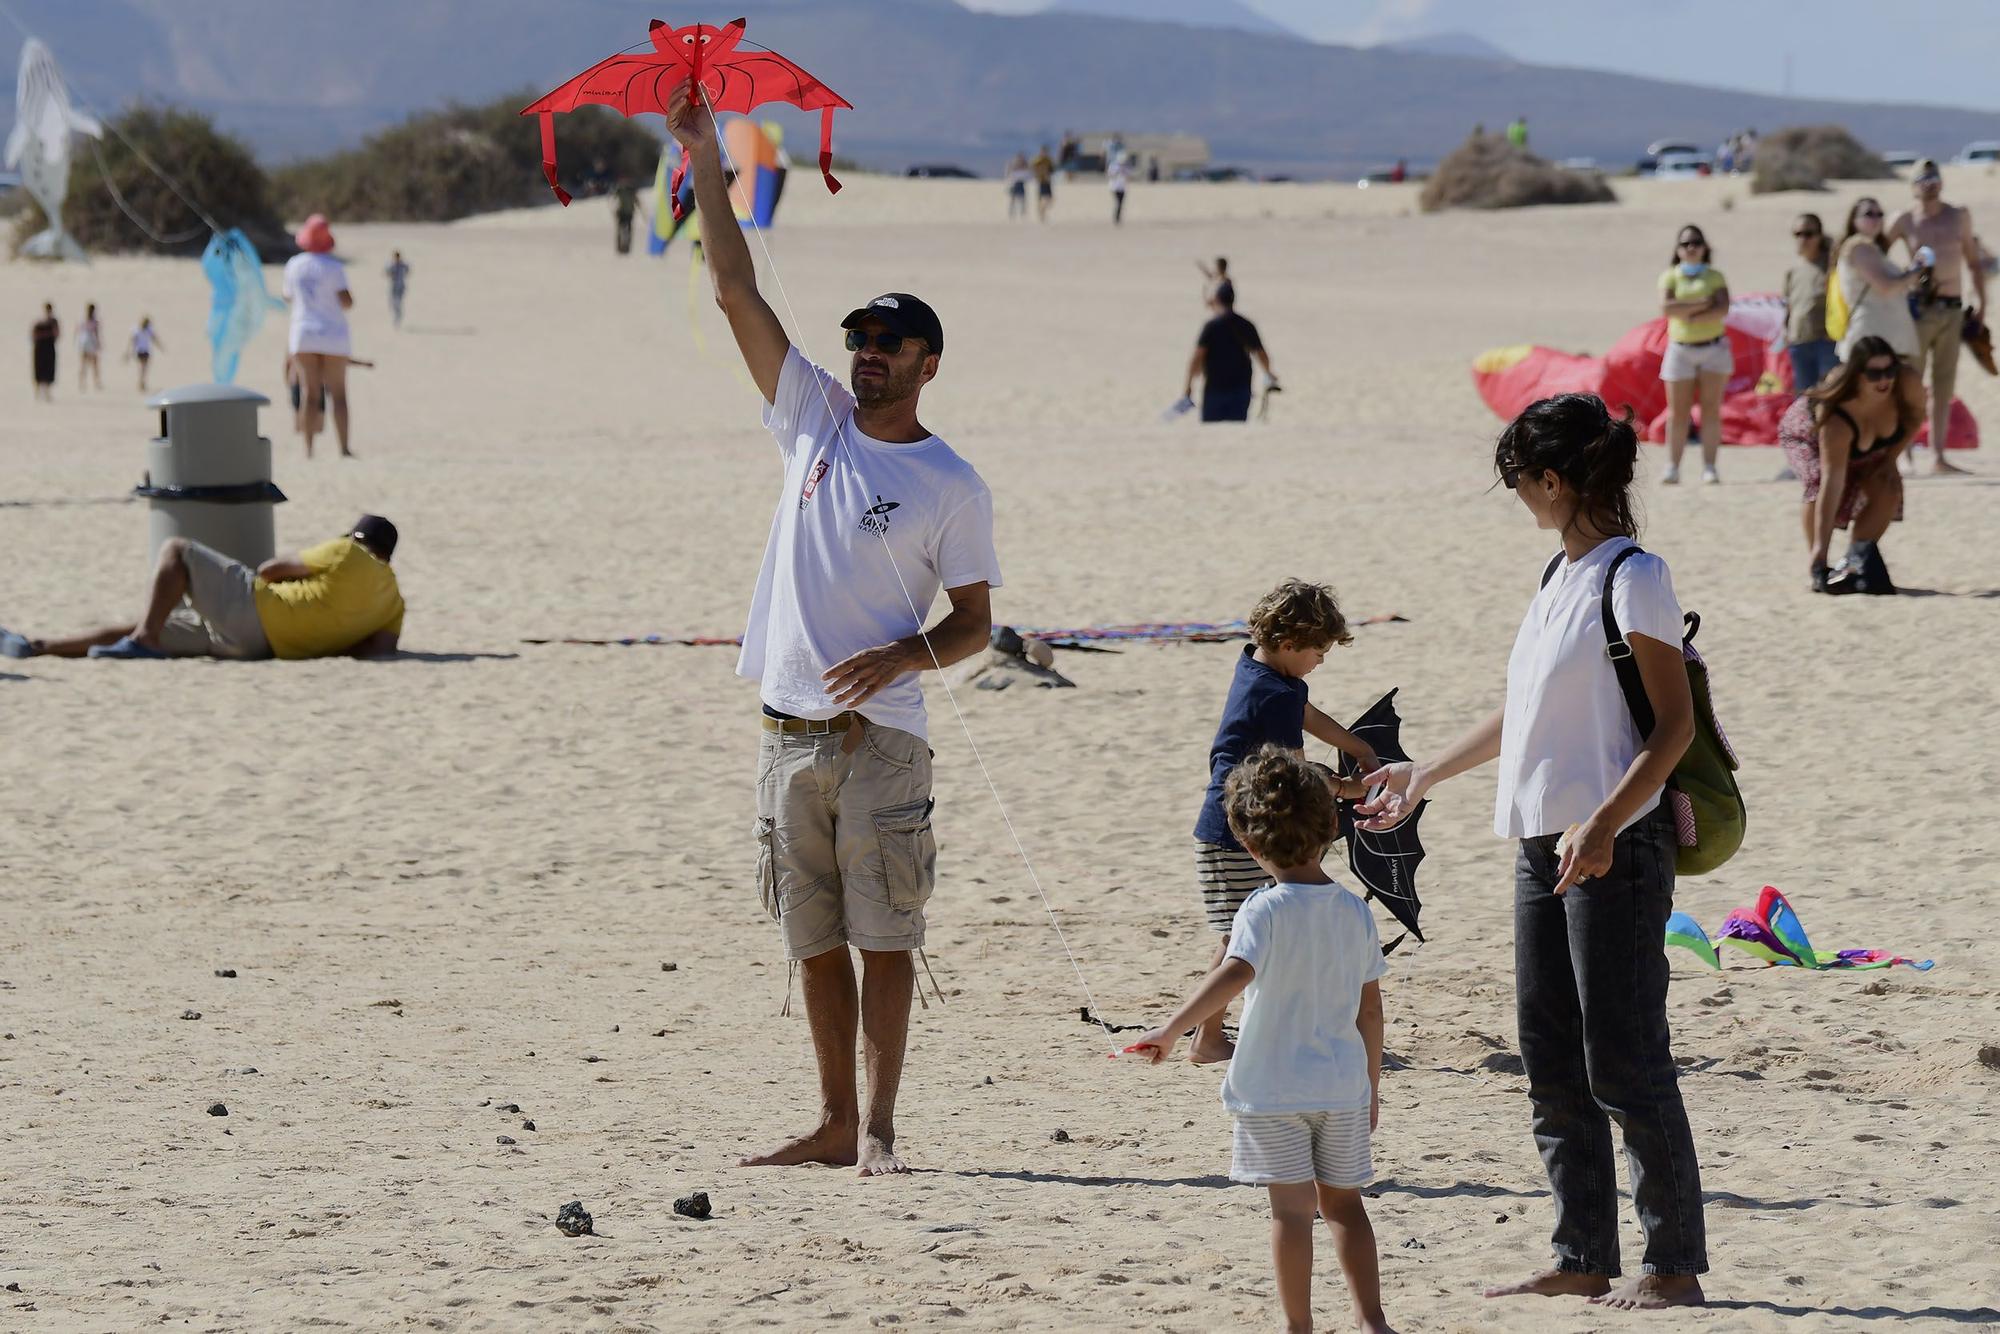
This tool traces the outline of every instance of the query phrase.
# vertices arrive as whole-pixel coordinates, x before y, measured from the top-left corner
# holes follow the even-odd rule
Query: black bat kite
[[[1425,939],[1418,922],[1421,906],[1414,874],[1424,855],[1417,828],[1427,801],[1422,802],[1400,823],[1388,830],[1370,830],[1355,817],[1352,802],[1337,802],[1338,837],[1347,839],[1349,866],[1366,887],[1366,897],[1381,900],[1395,919],[1421,942]],[[1397,691],[1392,689],[1348,728],[1358,738],[1368,743],[1382,761],[1406,761],[1410,758],[1400,743],[1400,717],[1393,704]],[[1338,770],[1344,778],[1361,777],[1358,761],[1342,753]],[[1384,948],[1385,955],[1401,943],[1402,936]]]
[[[553,116],[587,104],[603,104],[628,117],[646,113],[668,114],[667,98],[683,80],[698,88],[713,112],[747,113],[760,104],[783,102],[822,113],[819,166],[830,193],[842,188],[831,172],[833,111],[853,106],[795,63],[770,50],[738,50],[747,22],[741,17],[720,28],[703,23],[673,30],[657,18],[648,25],[654,51],[614,55],[561,85],[520,112],[540,116],[544,174],[558,200],[566,206],[572,198],[558,183]],[[671,185],[676,217],[680,216],[679,190],[689,163],[684,150]]]

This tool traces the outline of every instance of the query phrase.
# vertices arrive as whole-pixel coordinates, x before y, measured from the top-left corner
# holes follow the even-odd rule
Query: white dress
[[[1847,329],[1837,344],[1837,353],[1844,362],[1855,342],[1867,335],[1883,337],[1900,357],[1913,359],[1918,353],[1917,331],[1904,294],[1886,295],[1870,285],[1845,254],[1837,265],[1837,277],[1850,312]]]

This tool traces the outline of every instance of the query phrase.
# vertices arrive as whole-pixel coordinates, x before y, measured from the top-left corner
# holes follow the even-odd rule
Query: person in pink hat
[[[346,312],[353,304],[344,265],[333,256],[334,239],[325,216],[313,213],[293,236],[301,252],[287,262],[283,277],[283,295],[290,307],[289,349],[301,373],[300,427],[307,457],[311,457],[315,437],[323,427],[323,402],[329,398],[341,456],[353,457],[349,446],[350,416],[346,390],[346,373],[352,350]]]

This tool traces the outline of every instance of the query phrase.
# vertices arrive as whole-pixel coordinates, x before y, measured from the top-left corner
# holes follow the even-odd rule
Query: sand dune
[[[8,762],[0,771],[0,1197],[8,1202],[0,1307],[18,1329],[744,1328],[1227,1329],[1275,1320],[1262,1193],[1227,1184],[1228,1130],[1211,1070],[1112,1063],[943,691],[932,683],[942,858],[930,953],[948,1003],[917,1014],[900,1128],[917,1176],[865,1183],[835,1170],[740,1172],[727,1164],[814,1113],[805,1025],[779,1016],[785,965],[748,882],[755,699],[723,649],[527,647],[524,636],[735,633],[746,608],[778,475],[712,308],[691,334],[684,262],[613,256],[608,209],[593,202],[448,226],[340,228],[357,291],[356,462],[303,461],[275,413],[282,544],[314,542],[368,508],[398,520],[411,658],[391,664],[5,663]],[[836,200],[797,180],[770,246],[809,351],[832,358],[842,312],[878,290],[917,290],[943,312],[951,347],[924,418],[978,464],[996,492],[1007,622],[1233,618],[1284,574],[1330,579],[1355,615],[1397,611],[1312,678],[1315,701],[1349,714],[1398,685],[1410,743],[1431,748],[1500,696],[1506,649],[1549,544],[1490,480],[1491,419],[1468,385],[1473,354],[1515,340],[1597,351],[1646,315],[1677,224],[1701,221],[1739,293],[1777,287],[1796,199],[1751,199],[1738,182],[1622,184],[1618,207],[1423,218],[1409,189],[1135,187],[1119,232],[1098,189],[1064,190],[1054,226],[1007,226],[993,186],[855,179]],[[1938,959],[1936,972],[1836,976],[1677,964],[1671,1012],[1709,1195],[1715,1308],[1673,1322],[1717,1329],[1956,1329],[1999,1323],[2000,985],[1992,929],[2000,593],[1993,478],[1915,485],[1885,553],[1917,598],[1809,599],[1791,484],[1774,484],[1775,451],[1728,451],[1723,488],[1647,491],[1648,536],[1697,610],[1751,809],[1750,841],[1723,874],[1681,884],[1678,903],[1711,925],[1768,881],[1788,891],[1821,946],[1877,945]],[[1585,1331],[1621,1323],[1574,1304],[1483,1304],[1477,1287],[1538,1263],[1551,1217],[1512,1037],[1509,847],[1490,837],[1490,779],[1444,790],[1426,824],[1427,947],[1397,954],[1386,989],[1391,1050],[1373,1210],[1389,1312],[1406,1329]],[[1156,1019],[1206,958],[1186,846],[1233,649],[1213,644],[1062,658],[1080,688],[956,697],[1106,1019]],[[57,403],[36,406],[20,373],[0,380],[0,624],[42,632],[133,611],[147,566],[142,509],[125,503],[152,422],[114,359],[114,391],[79,399],[67,341]],[[70,326],[94,298],[115,341],[145,312],[165,336],[156,382],[205,379],[205,290],[193,265],[111,258],[82,269],[0,265],[0,307],[24,325],[47,298]],[[1161,425],[1201,316],[1194,259],[1226,252],[1286,385],[1266,426]],[[406,330],[391,332],[379,270],[398,246],[413,264]],[[251,351],[243,381],[276,396],[277,328]],[[1964,395],[2000,431],[2000,387],[1966,362]],[[1951,193],[2000,220],[2000,182],[1953,178]],[[1318,1309],[1337,1326],[1346,1308],[1331,1256],[1321,1254]],[[581,1198],[601,1235],[566,1239],[551,1220]],[[676,1218],[671,1199],[701,1188],[715,1220]],[[1855,191],[1810,200],[1830,219]]]

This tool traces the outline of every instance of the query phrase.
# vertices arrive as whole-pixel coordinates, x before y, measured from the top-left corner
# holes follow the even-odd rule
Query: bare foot
[[[1611,1292],[1590,1298],[1590,1304],[1624,1310],[1660,1310],[1678,1307],[1704,1305],[1705,1298],[1697,1277],[1690,1275],[1641,1275],[1625,1282]]]
[[[1387,1322],[1385,1316],[1378,1312],[1372,1315],[1356,1314],[1356,1328],[1366,1334],[1395,1334],[1394,1330]]]
[[[1515,1283],[1486,1288],[1482,1294],[1488,1298],[1522,1295],[1600,1297],[1611,1291],[1611,1281],[1607,1276],[1559,1270],[1547,1270]]]
[[[1933,466],[1932,471],[1934,475],[1969,475],[1969,470],[1960,467],[1939,456]]]
[[[893,1150],[893,1136],[884,1137],[872,1134],[861,1137],[857,1175],[864,1177],[905,1174],[911,1170]]]
[[[824,1122],[814,1130],[767,1153],[739,1159],[738,1165],[744,1167],[820,1164],[849,1167],[857,1162],[855,1127]]]
[[[1193,1064],[1200,1065],[1228,1062],[1233,1058],[1235,1045],[1219,1034],[1212,1036],[1198,1032],[1189,1048],[1189,1059]]]

